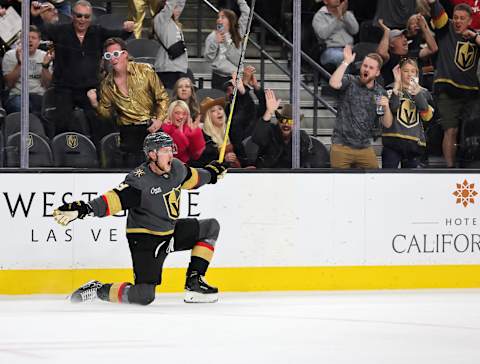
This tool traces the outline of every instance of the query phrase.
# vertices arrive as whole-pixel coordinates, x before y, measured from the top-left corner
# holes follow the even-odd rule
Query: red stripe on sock
[[[203,242],[197,242],[196,245],[204,247],[212,251],[214,251],[214,247],[211,245],[207,243]]]
[[[121,284],[118,290],[118,302],[121,303],[122,303],[122,298],[123,292],[128,283],[125,282]]]
[[[103,195],[101,196],[106,205],[106,216],[109,216],[110,214],[110,210],[109,206],[108,201],[105,195]]]

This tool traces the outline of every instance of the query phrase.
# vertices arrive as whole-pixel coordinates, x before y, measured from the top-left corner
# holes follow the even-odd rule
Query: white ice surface
[[[316,363],[337,364],[341,363],[424,364],[480,364],[480,290],[441,290],[436,291],[324,292],[240,293],[222,293],[217,304],[184,304],[180,294],[159,294],[152,305],[145,307],[98,302],[73,305],[60,296],[39,297],[26,296],[16,297],[0,296],[0,364],[35,363],[100,363],[104,364],[197,363],[247,364],[256,363]]]

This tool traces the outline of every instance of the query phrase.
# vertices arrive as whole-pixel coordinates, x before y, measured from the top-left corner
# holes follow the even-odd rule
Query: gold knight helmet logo
[[[66,143],[69,148],[73,149],[77,148],[79,143],[78,138],[78,136],[73,134],[70,134],[66,135]]]
[[[475,61],[477,57],[477,48],[472,43],[468,42],[460,42],[460,40],[457,44],[455,54],[455,63],[458,68],[463,71],[467,71],[476,65]]]
[[[402,98],[400,102],[400,106],[397,112],[397,119],[403,126],[407,128],[411,128],[417,125],[419,121],[419,116],[417,111],[416,106],[413,102],[406,98]]]
[[[180,215],[180,202],[181,190],[180,186],[178,187],[173,189],[163,195],[164,200],[167,211],[169,217],[173,219],[177,219]]]
[[[28,149],[30,149],[33,145],[34,143],[32,134],[29,133],[27,136],[26,143]]]

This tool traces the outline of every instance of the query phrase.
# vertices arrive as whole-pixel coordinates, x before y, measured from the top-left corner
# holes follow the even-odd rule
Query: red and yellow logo
[[[475,188],[475,183],[470,183],[465,179],[463,183],[457,183],[456,186],[457,190],[452,193],[456,198],[456,204],[462,204],[465,208],[470,204],[475,204],[475,196],[479,195]]]

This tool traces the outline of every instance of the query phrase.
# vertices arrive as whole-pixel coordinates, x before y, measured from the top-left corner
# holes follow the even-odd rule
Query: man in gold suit
[[[119,38],[108,38],[105,43],[104,59],[110,63],[112,70],[102,82],[100,86],[100,94],[98,99],[96,89],[90,89],[87,94],[92,106],[100,117],[107,119],[115,116],[120,135],[120,149],[123,155],[123,161],[124,167],[133,168],[144,162],[143,141],[148,134],[159,130],[166,115],[169,102],[168,94],[151,65],[129,61],[125,42]]]

